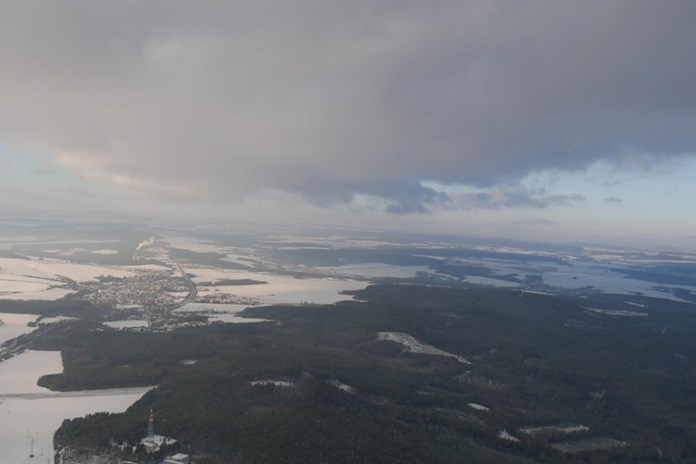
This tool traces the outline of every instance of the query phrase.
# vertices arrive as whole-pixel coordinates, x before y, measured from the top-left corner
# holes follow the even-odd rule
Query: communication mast
[[[148,423],[148,430],[147,435],[150,439],[154,440],[155,431],[154,430],[154,416],[153,409],[151,409],[150,412]]]

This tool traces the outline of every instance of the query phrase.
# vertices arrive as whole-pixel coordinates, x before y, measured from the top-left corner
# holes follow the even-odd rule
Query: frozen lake
[[[53,392],[37,385],[38,378],[42,375],[62,372],[63,368],[60,353],[45,351],[27,351],[0,364],[0,453],[3,463],[22,464],[53,463],[53,435],[64,419],[78,417],[97,412],[122,412],[146,393],[151,387],[139,388],[74,392]],[[35,458],[29,458],[32,442]]]
[[[0,325],[0,344],[1,344],[8,340],[33,331],[35,328],[26,325],[30,322],[36,321],[39,316],[36,315],[22,314],[0,313],[0,320],[4,322],[4,324]]]
[[[351,300],[351,296],[338,293],[345,290],[358,290],[367,287],[367,282],[357,281],[345,278],[297,278],[286,275],[196,267],[187,267],[185,272],[194,274],[192,280],[198,285],[198,295],[203,298],[217,294],[233,295],[257,301],[262,304],[280,304],[284,303],[293,304],[304,302],[322,304],[332,304],[338,301]],[[248,279],[266,283],[254,285],[224,285],[224,280],[246,280]],[[200,285],[203,283],[211,283],[214,285]]]
[[[228,323],[243,323],[266,322],[266,319],[240,317],[236,314],[251,306],[238,304],[219,304],[197,303],[189,303],[174,311],[176,312],[199,313],[206,315],[210,323],[218,321]]]
[[[619,273],[601,266],[578,265],[564,267],[558,266],[552,271],[542,273],[544,284],[555,287],[574,289],[586,287],[593,287],[602,292],[620,294],[640,293],[649,297],[668,299],[683,302],[684,300],[674,296],[670,293],[657,290],[655,287],[662,286],[696,291],[696,288],[682,285],[662,285],[650,282],[628,278]]]

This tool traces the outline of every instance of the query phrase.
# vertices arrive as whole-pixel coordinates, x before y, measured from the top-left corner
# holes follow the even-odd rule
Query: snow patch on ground
[[[327,383],[347,393],[354,394],[355,392],[355,388],[346,384],[343,383],[337,380],[331,380],[327,382]]]
[[[519,443],[520,441],[518,438],[512,435],[504,429],[497,434],[498,438],[508,441],[516,443]]]
[[[467,403],[468,406],[476,410],[483,411],[488,411],[491,410],[487,407],[477,403]]]
[[[41,291],[20,293],[0,295],[0,299],[24,301],[35,301],[37,300],[54,301],[62,298],[73,293],[72,291],[62,288],[51,288]]]

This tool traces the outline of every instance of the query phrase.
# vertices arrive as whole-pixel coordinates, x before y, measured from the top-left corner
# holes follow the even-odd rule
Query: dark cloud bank
[[[388,212],[421,212],[436,204],[450,209],[571,204],[581,197],[501,188],[538,169],[577,170],[599,160],[611,160],[626,169],[667,161],[696,152],[696,52],[696,2],[490,2],[258,3],[126,3],[73,3],[0,4],[0,142],[48,152],[61,164],[89,178],[166,198],[233,200],[247,193],[270,189],[298,193],[321,205],[352,201],[356,194],[381,198]],[[478,194],[447,195],[422,184],[425,180],[490,189]]]

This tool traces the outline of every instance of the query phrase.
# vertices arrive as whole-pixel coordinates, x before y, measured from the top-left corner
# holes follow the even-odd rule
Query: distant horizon
[[[2,225],[16,221],[21,225],[31,221],[60,223],[69,226],[112,226],[141,227],[152,231],[178,229],[185,231],[217,231],[222,234],[248,234],[263,231],[269,234],[278,233],[296,233],[300,237],[311,237],[312,233],[325,231],[373,235],[384,235],[392,240],[402,239],[409,237],[422,240],[426,238],[459,241],[461,246],[472,246],[468,242],[477,242],[477,245],[504,246],[516,245],[520,246],[559,247],[569,248],[578,247],[600,247],[648,252],[672,252],[696,254],[696,237],[686,236],[680,241],[676,242],[668,237],[646,237],[641,240],[635,235],[629,238],[617,238],[613,239],[602,236],[583,238],[560,236],[545,240],[532,235],[522,237],[517,230],[504,234],[499,226],[492,226],[490,233],[461,230],[447,230],[425,231],[417,229],[403,229],[323,223],[287,223],[268,221],[238,221],[212,217],[200,217],[194,225],[190,220],[172,216],[149,217],[133,214],[129,216],[95,212],[78,216],[59,211],[49,214],[39,211],[26,211],[10,215],[0,210],[0,242],[3,237]],[[508,224],[508,230],[514,228],[515,224]]]
[[[434,234],[503,237],[541,242],[598,243],[696,251],[696,92],[690,77],[696,74],[696,3],[679,1],[624,3],[463,1],[390,3],[120,2],[19,2],[0,5],[0,214],[129,217],[169,220],[331,225]]]

